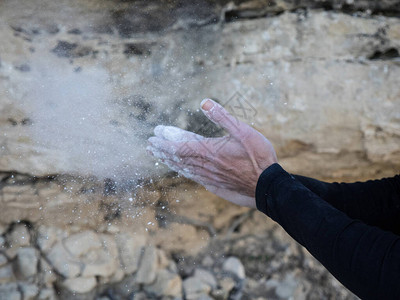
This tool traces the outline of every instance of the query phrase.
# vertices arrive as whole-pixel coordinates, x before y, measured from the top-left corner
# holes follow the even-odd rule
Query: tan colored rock
[[[217,282],[213,274],[210,272],[206,270],[198,268],[196,268],[194,272],[193,277],[194,277],[200,280],[211,287],[211,289],[215,289],[217,286]]]
[[[37,298],[39,300],[54,300],[56,299],[54,290],[49,288],[44,288],[43,290],[42,288]]]
[[[15,268],[18,275],[19,276],[23,278],[29,278],[37,274],[38,262],[39,259],[38,254],[36,249],[32,247],[23,247],[25,248],[20,248],[18,249],[15,261]]]
[[[23,282],[21,283],[19,283],[19,290],[21,291],[23,300],[35,300],[39,292],[39,288],[36,285]]]
[[[30,245],[30,241],[31,239],[29,231],[26,225],[22,224],[17,224],[7,236],[7,240],[9,247],[8,254],[12,257],[14,257],[19,247],[28,246]]]
[[[62,242],[58,242],[47,254],[46,256],[48,260],[54,269],[65,277],[67,278],[71,278],[75,277],[79,275],[81,271],[81,264],[76,258],[72,257],[70,253],[64,248]]]
[[[37,232],[36,243],[40,249],[40,250],[45,252],[49,250],[59,239],[63,238],[65,234],[61,229],[53,227],[41,225],[38,229]]]
[[[235,281],[230,277],[224,277],[220,280],[219,281],[219,286],[222,288],[220,289],[224,292],[221,294],[228,295],[235,286]]]
[[[207,294],[211,291],[211,287],[198,278],[194,277],[188,277],[190,278],[186,278],[183,282],[183,289],[186,299],[196,299],[202,294]]]
[[[5,256],[2,254],[0,254],[0,267],[6,264],[7,264],[8,260],[7,260],[6,256]]]
[[[98,235],[92,231],[83,231],[85,232],[78,233],[70,236],[64,240],[64,246],[73,256],[78,257],[88,252],[93,249],[97,250],[101,248],[101,243],[100,239]]]
[[[157,250],[154,246],[149,246],[144,248],[143,255],[142,255],[139,268],[136,274],[135,281],[140,284],[144,284],[147,285],[153,283],[156,278],[156,273],[158,265],[158,261]]]
[[[118,251],[115,240],[111,235],[105,235],[103,234],[98,237],[101,243],[101,249],[94,250],[86,255],[81,259],[84,264],[84,268],[82,274],[83,277],[100,276],[105,277],[109,277],[116,272],[119,265],[118,255]]]
[[[96,285],[96,281],[95,277],[79,277],[75,278],[71,278],[67,279],[62,282],[62,286],[72,292],[77,293],[86,293],[91,291]]]
[[[0,267],[0,284],[7,282],[10,282],[15,280],[15,279],[13,271],[11,264],[7,264],[7,265]]]
[[[132,146],[137,146],[150,134],[154,123],[159,122],[161,115],[166,114],[179,126],[187,127],[189,123],[185,108],[197,109],[202,95],[210,95],[225,104],[238,90],[254,109],[253,120],[247,120],[269,136],[278,150],[283,164],[290,170],[330,178],[368,176],[391,173],[399,164],[399,155],[396,149],[399,139],[396,129],[399,125],[395,111],[399,89],[397,82],[399,67],[393,60],[373,59],[374,55],[400,47],[397,18],[378,16],[359,17],[332,11],[308,11],[306,15],[287,11],[287,2],[279,1],[272,10],[280,15],[273,18],[260,18],[196,27],[196,34],[192,34],[190,26],[184,30],[176,19],[166,26],[178,26],[163,34],[157,31],[149,33],[151,42],[140,43],[146,55],[130,54],[136,59],[127,59],[124,45],[116,35],[93,32],[94,24],[109,22],[120,29],[112,20],[104,21],[104,13],[114,9],[111,4],[102,3],[99,7],[69,7],[77,16],[84,14],[85,18],[79,18],[79,25],[85,36],[72,35],[63,30],[56,33],[49,29],[48,18],[23,12],[32,8],[2,4],[0,18],[5,26],[1,26],[0,37],[6,43],[2,52],[2,67],[0,71],[2,78],[0,99],[0,125],[2,130],[0,168],[38,175],[88,171],[83,168],[94,157],[83,151],[73,152],[80,144],[64,140],[69,147],[52,148],[44,143],[38,145],[35,141],[38,137],[29,133],[22,124],[22,120],[35,117],[32,91],[28,87],[36,70],[33,66],[43,64],[40,60],[44,53],[51,53],[46,59],[65,74],[71,74],[72,82],[82,82],[83,74],[92,74],[91,78],[101,77],[100,73],[119,79],[118,89],[112,83],[98,84],[100,89],[112,89],[116,100],[132,93],[146,102],[157,99],[154,115],[138,112],[136,107],[116,109],[120,128],[129,132],[131,124],[138,125],[143,133],[132,139]],[[47,1],[33,0],[41,2],[42,14],[58,21],[52,27],[69,28],[78,25],[67,22],[56,7]],[[138,149],[137,159],[131,160],[143,164],[143,171],[154,169],[154,160],[146,156],[144,149]],[[256,5],[266,6],[264,1],[247,1],[237,7],[232,3],[223,9],[228,11],[250,6],[252,11]],[[182,107],[176,99],[175,94],[186,100],[183,110],[167,109],[172,103]],[[74,46],[63,54],[54,50],[60,42]],[[32,22],[40,29],[40,36],[29,33]],[[21,72],[20,66],[26,64],[32,65],[30,72]],[[16,27],[30,38],[24,39],[14,33]],[[139,20],[127,10],[126,20]],[[95,166],[112,161],[102,159],[91,164]],[[85,72],[72,72],[81,65],[85,65]],[[154,75],[162,84],[154,89]],[[29,52],[30,47],[39,47],[42,52]],[[100,37],[106,42],[100,45],[95,40]],[[88,53],[109,53],[93,57]],[[61,133],[69,127],[57,126]],[[176,62],[172,69],[168,64],[171,60]],[[25,18],[20,16],[30,15],[34,22]],[[207,47],[198,42],[207,39]],[[135,32],[129,32],[130,37],[138,37]],[[190,74],[190,85],[187,79],[183,74]],[[118,112],[131,111],[131,116]],[[181,49],[181,41],[185,41],[186,47]],[[75,58],[72,65],[67,56]],[[81,125],[79,134],[86,132]],[[167,171],[158,167],[157,173]],[[256,16],[265,10],[256,10]],[[288,7],[298,7],[291,2]],[[146,118],[136,122],[137,117]]]
[[[56,275],[52,267],[45,259],[41,258],[40,261],[40,275],[39,279],[41,283],[45,286],[49,287],[53,285],[53,284],[57,279]]]
[[[22,298],[22,296],[18,289],[18,285],[15,283],[7,283],[5,284],[1,284],[0,287],[0,299],[15,300],[21,300]]]
[[[141,255],[141,248],[145,245],[146,241],[146,237],[142,235],[136,235],[128,233],[120,233],[115,236],[118,249],[121,266],[126,274],[130,274],[136,272],[138,268]]]
[[[179,275],[170,272],[166,270],[160,270],[157,274],[156,281],[151,285],[145,287],[145,289],[148,293],[156,296],[157,297],[165,296],[176,297],[181,297],[182,293],[182,281]]]
[[[167,256],[165,252],[161,249],[156,248],[158,249],[156,249],[158,260],[158,267],[159,269],[163,269],[167,267],[170,263],[170,261]]]
[[[233,274],[239,279],[244,279],[245,277],[245,270],[243,265],[240,260],[236,257],[230,257],[224,261],[223,266],[223,270],[226,272]]]

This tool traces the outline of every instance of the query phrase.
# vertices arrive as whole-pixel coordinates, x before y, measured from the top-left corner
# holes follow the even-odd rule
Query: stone
[[[201,264],[203,265],[201,266],[208,267],[212,267],[214,263],[214,261],[211,256],[208,255],[204,257]]]
[[[74,256],[78,257],[88,252],[92,249],[100,249],[102,245],[99,236],[90,230],[75,234],[70,236],[64,240],[64,245],[67,250]]]
[[[177,109],[165,110],[175,92],[187,99],[187,106],[195,110],[198,106],[198,95],[210,93],[225,103],[236,90],[245,88],[256,112],[255,123],[265,133],[276,130],[276,136],[272,136],[284,156],[282,160],[299,170],[303,169],[312,174],[334,174],[333,163],[326,164],[326,157],[335,158],[337,171],[344,174],[350,157],[345,155],[334,156],[346,149],[354,156],[359,150],[363,155],[355,156],[360,169],[348,171],[352,177],[365,171],[373,175],[379,169],[387,172],[389,167],[379,166],[379,161],[386,162],[394,161],[398,167],[399,154],[393,151],[399,137],[392,133],[399,123],[390,109],[397,104],[392,100],[398,93],[397,82],[399,67],[380,55],[392,48],[396,51],[399,39],[397,19],[384,16],[365,15],[361,19],[357,14],[343,13],[337,10],[337,1],[289,1],[280,1],[271,6],[264,1],[247,1],[231,3],[226,6],[217,1],[208,15],[211,19],[204,20],[204,11],[200,18],[205,24],[198,24],[191,6],[180,7],[164,25],[172,31],[162,32],[158,21],[161,12],[170,7],[147,1],[149,11],[135,10],[126,3],[117,10],[108,3],[94,8],[92,4],[76,10],[77,16],[90,14],[91,18],[80,18],[80,29],[87,40],[78,42],[76,35],[69,35],[65,32],[50,33],[46,16],[51,15],[57,29],[71,27],[51,5],[43,4],[43,12],[33,14],[30,7],[11,5],[3,7],[0,16],[6,26],[2,27],[1,38],[8,45],[3,52],[1,74],[5,79],[2,85],[2,107],[2,138],[0,143],[4,148],[0,161],[0,169],[40,175],[70,173],[79,167],[67,154],[69,150],[48,147],[35,148],[35,140],[26,133],[22,135],[21,120],[32,116],[34,111],[18,112],[15,101],[27,88],[28,78],[12,67],[27,64],[20,59],[28,60],[34,74],[38,54],[30,51],[31,47],[41,47],[49,52],[58,44],[84,50],[85,54],[92,53],[93,44],[89,38],[95,30],[91,24],[100,23],[109,29],[97,32],[105,42],[101,48],[115,63],[111,68],[104,57],[90,55],[79,57],[87,69],[95,71],[100,67],[109,76],[126,75],[120,77],[122,86],[127,86],[136,94],[144,94],[151,99],[156,95],[161,97],[157,102],[160,111],[152,114],[146,106],[141,108],[140,121],[150,124],[164,116],[184,127],[189,126],[189,118]],[[122,41],[119,46],[107,41],[120,38],[111,34],[115,28],[124,36],[133,37],[137,34],[151,33],[164,47],[154,47],[147,41],[128,43],[131,60],[122,54],[128,44]],[[388,6],[368,1],[347,1],[345,12],[361,9],[394,14],[399,10],[393,0]],[[191,73],[191,87],[171,88],[172,83],[179,82],[184,72]],[[44,39],[32,39],[36,35],[28,32],[29,24],[37,24]],[[130,113],[119,117],[119,126],[126,130],[134,124],[128,122]],[[362,109],[354,103],[340,99],[356,99],[357,93],[368,102]],[[157,77],[163,84],[162,96],[152,88],[152,77]],[[145,170],[153,166],[154,162],[146,157],[143,151],[134,162],[140,161],[146,165]],[[310,10],[304,15],[295,9],[323,7],[335,7],[335,11]],[[50,61],[58,67],[68,64],[71,56]],[[375,101],[367,95],[376,95],[386,105],[375,105],[375,111],[370,111]],[[116,100],[127,93],[125,88],[114,90]],[[389,121],[382,131],[376,130],[386,116]],[[185,50],[176,47],[183,40],[191,44]],[[83,160],[92,156],[79,151],[76,159]],[[334,141],[329,144],[321,140],[328,132]],[[176,61],[175,68],[169,69],[167,64],[168,58]],[[364,33],[369,35],[364,39],[352,39],[348,35],[356,36]],[[68,70],[80,70],[75,59]],[[318,128],[318,134],[310,135],[308,128]],[[382,133],[385,137],[382,147],[377,143]],[[310,86],[308,74],[313,74],[314,86]],[[125,70],[133,67],[140,68],[133,74]],[[313,157],[312,163],[302,158],[306,154]],[[205,85],[204,73],[213,85]],[[8,88],[16,79],[18,83],[13,90]],[[384,91],[379,87],[382,80],[387,84]],[[208,40],[208,47],[203,46],[201,37]],[[369,171],[368,161],[371,157],[373,166]],[[378,35],[380,28],[386,28],[385,33]],[[325,92],[330,101],[322,101]],[[272,12],[273,18],[262,17]],[[21,38],[21,34],[26,34],[28,41]],[[13,47],[18,47],[22,51],[17,53]],[[191,11],[189,18],[183,11]],[[255,4],[259,9],[248,9]],[[385,43],[379,43],[384,34]],[[192,31],[195,22],[196,36]],[[105,21],[103,13],[110,16]],[[308,116],[321,115],[319,119]],[[152,129],[144,127],[147,134]],[[343,135],[350,138],[338,140]],[[346,112],[355,117],[350,119]],[[331,113],[323,115],[328,109]],[[266,112],[271,118],[264,117]],[[149,135],[143,134],[142,140]]]
[[[0,236],[0,250],[4,250],[5,249],[5,245],[6,241],[4,237],[5,236]]]
[[[39,274],[40,278],[40,282],[45,286],[50,287],[55,282],[57,278],[55,273],[54,272],[52,267],[45,259],[41,258],[40,261],[40,270]]]
[[[54,227],[47,227],[42,225],[37,229],[37,234],[36,243],[41,251],[45,252],[49,250],[57,241],[59,236],[63,235],[61,230]]]
[[[214,299],[209,296],[210,295],[205,294],[201,294],[199,295],[194,299],[197,300],[212,300]]]
[[[161,249],[158,249],[157,247],[156,252],[157,250],[158,262],[158,268],[161,269],[167,268],[170,262],[170,261],[167,256],[165,252]]]
[[[166,270],[160,270],[157,275],[156,280],[153,284],[145,287],[146,292],[153,295],[157,297],[165,296],[174,297],[182,297],[182,281],[179,275],[170,272]]]
[[[38,254],[35,248],[29,247],[25,247],[23,248],[19,248],[17,252],[15,263],[15,268],[17,272],[18,276],[22,277],[23,278],[28,278],[37,274],[38,260]]]
[[[223,265],[223,269],[226,273],[227,272],[234,274],[239,279],[244,279],[245,277],[245,270],[243,265],[240,260],[236,257],[230,257],[224,261]]]
[[[56,298],[54,290],[50,288],[43,288],[45,289],[41,289],[39,294],[37,298],[37,300],[55,300]]]
[[[283,281],[278,284],[275,290],[276,295],[281,299],[292,299],[296,291],[298,284],[298,282],[292,274],[287,274],[289,275],[286,275]]]
[[[104,278],[102,279],[112,276],[117,270],[119,265],[118,260],[118,249],[116,245],[115,239],[110,235],[106,234],[100,234],[99,239],[101,244],[101,248],[95,248],[90,251],[81,257],[81,261],[84,265],[82,276],[85,277],[100,276]]]
[[[135,235],[127,233],[119,233],[115,237],[118,249],[121,266],[126,274],[131,274],[137,271],[141,255],[141,248],[145,245],[146,241],[146,237],[143,235]]]
[[[17,224],[9,234],[8,233],[7,240],[8,244],[10,248],[14,248],[15,249],[19,247],[28,246],[30,245],[30,234],[28,229],[26,225],[22,224]]]
[[[82,274],[82,276],[88,277],[93,276],[99,276],[108,277],[115,273],[117,269],[118,265],[117,261],[115,258],[111,257],[106,253],[103,251],[98,251],[93,254],[96,258],[91,260],[90,262],[86,262],[83,269]]]
[[[95,277],[79,277],[75,278],[69,278],[65,280],[62,282],[62,286],[71,292],[76,293],[86,293],[91,291],[96,285],[96,281]]]
[[[0,235],[2,235],[6,233],[8,226],[5,224],[0,224]]]
[[[62,275],[67,278],[71,278],[75,277],[79,275],[81,271],[81,264],[75,259],[71,255],[63,246],[62,242],[58,242],[47,254],[46,256],[48,260],[51,265],[56,271]]]
[[[215,289],[217,286],[217,282],[213,274],[210,272],[204,269],[197,268],[194,272],[193,277],[197,278],[211,287],[211,289]]]
[[[221,288],[217,288],[219,289],[212,290],[211,294],[214,299],[219,300],[224,300],[228,299],[229,295],[229,292]]]
[[[6,263],[7,265],[8,260],[7,260],[6,256],[0,253],[0,267],[5,265]]]
[[[186,278],[183,282],[183,290],[186,298],[189,299],[195,299],[201,294],[207,294],[211,291],[211,287],[207,284],[203,282],[199,279],[195,277],[188,277],[190,278]]]
[[[108,278],[105,279],[105,283],[106,282],[112,283],[119,282],[124,278],[125,274],[124,270],[120,269],[122,268],[117,268],[117,269],[113,275]]]
[[[7,264],[7,265],[0,267],[0,284],[4,283],[5,282],[9,282],[15,280],[13,270],[11,264]],[[1,300],[1,296],[0,298]]]
[[[18,289],[18,285],[15,283],[7,283],[5,284],[0,284],[0,299],[15,300],[22,300],[22,296]]]
[[[140,284],[146,284],[144,285],[150,284],[155,280],[158,263],[157,249],[153,246],[149,246],[144,248],[144,252],[142,256],[139,268],[136,274],[136,282]]]
[[[224,292],[228,294],[231,292],[231,291],[235,286],[236,285],[234,280],[230,277],[224,277],[219,281],[219,285]]]
[[[38,294],[39,293],[39,289],[36,285],[23,282],[21,283],[19,283],[19,290],[21,291],[23,300],[34,300]]]

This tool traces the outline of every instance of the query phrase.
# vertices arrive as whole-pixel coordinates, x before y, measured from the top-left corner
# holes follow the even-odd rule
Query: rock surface
[[[398,18],[375,16],[362,11],[366,5],[370,10],[385,13],[399,8],[389,1],[381,5],[366,0],[363,4],[328,2],[323,6],[328,10],[288,11],[304,5],[314,8],[322,5],[320,1],[278,1],[273,8],[260,1],[246,1],[237,6],[205,2],[179,8],[171,4],[138,4],[139,10],[133,9],[127,1],[116,11],[113,4],[91,2],[84,7],[71,0],[69,4],[63,2],[40,1],[41,13],[29,14],[37,5],[34,0],[29,7],[0,3],[0,36],[3,41],[0,72],[2,77],[0,103],[2,136],[1,143],[0,169],[42,176],[61,172],[93,174],[102,177],[131,174],[135,167],[139,177],[161,172],[160,167],[154,168],[154,161],[145,154],[144,143],[157,123],[171,123],[206,135],[215,131],[196,110],[203,96],[213,97],[230,109],[240,102],[247,112],[231,111],[270,137],[278,152],[282,164],[291,171],[326,178],[360,178],[390,174],[400,166],[398,101],[399,53],[400,42]],[[3,188],[3,202],[38,207],[36,194],[28,189],[15,194]],[[80,83],[86,83],[85,106],[82,102],[72,103],[81,109],[74,115],[64,113],[71,103],[65,103],[64,94],[79,89]],[[96,139],[118,147],[117,156],[111,146],[80,147],[87,140],[96,145]],[[166,10],[171,14],[168,22],[155,21],[144,16],[156,16]],[[32,89],[33,78],[46,84],[47,91]],[[58,98],[53,112],[37,100],[38,96],[50,103]],[[70,22],[61,12],[63,7],[76,17],[76,22]],[[344,5],[347,11],[361,11],[358,15],[342,14],[339,9]],[[221,12],[236,22],[222,23]],[[85,119],[100,123],[96,128],[83,123]],[[109,99],[96,96],[100,89],[104,95],[112,94]],[[249,16],[265,10],[257,19]],[[124,140],[123,132],[130,134],[131,140]],[[136,150],[129,153],[125,143]],[[61,69],[64,81],[58,82]],[[44,56],[50,65],[43,63]],[[91,154],[96,150],[101,156]],[[128,163],[121,169],[122,161]],[[75,101],[72,94],[69,101]]]
[[[36,249],[32,247],[26,247],[18,249],[15,263],[17,272],[22,278],[28,278],[33,276],[36,275],[37,271],[38,262],[38,258]]]

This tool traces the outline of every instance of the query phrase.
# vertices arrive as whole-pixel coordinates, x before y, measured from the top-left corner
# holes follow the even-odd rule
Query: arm
[[[394,234],[377,228],[351,218],[322,199],[281,168],[278,164],[275,152],[270,142],[262,135],[249,126],[238,121],[218,104],[209,100],[203,103],[202,109],[208,118],[228,131],[230,135],[220,138],[204,138],[174,127],[158,127],[155,131],[156,136],[149,139],[148,151],[181,174],[198,182],[214,193],[237,204],[252,207],[257,207],[276,221],[295,239],[303,245],[342,282],[355,293],[364,298],[373,299],[400,299],[400,237]],[[220,147],[222,141],[224,146]]]
[[[324,201],[308,189],[296,179],[285,171],[277,164],[273,164],[262,173],[257,184],[256,195],[257,208],[279,223],[291,236],[308,249],[310,253],[318,259],[334,276],[358,296],[364,299],[400,299],[400,237],[389,232],[365,224],[359,221],[350,218],[345,214]]]
[[[379,180],[371,180],[366,182],[346,183],[328,183],[301,176],[295,175],[293,177],[307,188],[334,207],[343,212],[351,218],[358,219],[369,225],[377,226],[385,230],[389,230],[396,234],[400,234],[400,176],[398,175],[392,178],[387,178]]]

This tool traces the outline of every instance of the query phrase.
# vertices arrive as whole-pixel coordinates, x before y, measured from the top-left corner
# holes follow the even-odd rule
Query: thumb
[[[206,117],[212,121],[216,124],[227,130],[228,132],[234,136],[240,134],[240,127],[245,125],[233,116],[225,109],[221,105],[210,99],[204,99],[200,105],[202,110]]]

